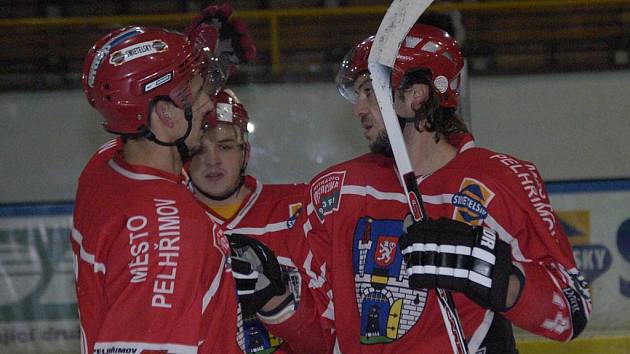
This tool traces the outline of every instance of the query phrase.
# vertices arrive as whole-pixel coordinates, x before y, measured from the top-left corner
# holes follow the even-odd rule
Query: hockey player
[[[302,211],[302,199],[306,186],[302,184],[263,184],[250,175],[245,174],[250,152],[247,128],[249,117],[245,108],[231,90],[225,88],[216,95],[215,125],[209,127],[202,140],[201,151],[192,159],[189,170],[189,187],[203,204],[209,218],[221,228],[231,242],[235,253],[230,261],[238,286],[239,276],[249,279],[238,271],[237,266],[252,260],[241,254],[241,250],[251,247],[270,257],[259,259],[257,255],[253,261],[276,263],[274,265],[260,264],[264,267],[277,269],[276,278],[282,279],[288,291],[276,294],[276,303],[259,310],[261,303],[267,303],[271,296],[258,289],[253,293],[246,293],[239,289],[240,307],[238,326],[239,345],[244,352],[311,353],[323,351],[320,328],[307,283],[302,281],[297,267],[305,269],[313,274],[319,269],[311,270],[311,261],[301,228],[296,225],[296,221]],[[291,334],[284,343],[282,339],[271,335],[257,316],[272,324],[278,321],[289,327]]]
[[[539,173],[532,163],[477,147],[456,113],[463,60],[459,45],[445,32],[432,26],[416,24],[407,35],[397,56],[391,78],[395,107],[429,219],[409,227],[405,233],[404,220],[409,218],[408,206],[395,166],[380,110],[372,90],[367,60],[374,37],[362,41],[345,57],[337,81],[341,94],[353,103],[353,111],[362,126],[372,152],[329,168],[316,176],[310,183],[306,208],[308,218],[304,230],[315,257],[326,264],[326,273],[332,289],[332,306],[337,348],[344,353],[452,353],[457,349],[448,323],[454,320],[441,310],[434,288],[439,287],[452,291],[470,353],[516,353],[511,323],[536,334],[562,341],[574,339],[584,328],[591,312],[589,292],[575,265],[570,245],[551,206]]]
[[[113,31],[96,42],[87,54],[83,72],[83,87],[89,103],[103,116],[105,130],[121,137],[101,148],[89,162],[80,176],[76,200],[72,245],[76,263],[75,273],[81,328],[82,353],[132,352],[189,353],[241,352],[236,338],[237,304],[234,279],[224,268],[229,252],[228,241],[215,228],[186,187],[180,173],[182,164],[199,149],[206,117],[214,108],[209,93],[215,92],[226,76],[217,79],[212,61],[223,56],[211,57],[213,44],[197,38],[197,33],[182,34],[158,28],[130,26]]]

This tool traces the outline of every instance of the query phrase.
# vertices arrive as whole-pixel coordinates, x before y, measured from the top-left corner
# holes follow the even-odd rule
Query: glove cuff
[[[266,323],[272,324],[276,324],[281,323],[285,321],[294,314],[297,308],[296,304],[295,299],[292,293],[288,293],[290,294],[279,304],[273,309],[268,311],[258,310],[257,315],[259,319]]]

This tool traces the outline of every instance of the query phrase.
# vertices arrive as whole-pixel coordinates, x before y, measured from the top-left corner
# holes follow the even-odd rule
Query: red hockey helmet
[[[247,127],[249,120],[248,112],[232,91],[228,89],[221,89],[213,99],[215,102],[215,113],[216,117],[212,121],[217,123],[230,124],[237,126],[241,131],[243,133],[247,133]]]
[[[404,75],[415,69],[424,68],[430,69],[432,74],[432,80],[440,96],[440,106],[457,108],[460,85],[460,74],[464,64],[464,59],[460,47],[453,37],[445,31],[433,26],[422,24],[415,24],[403,41],[395,62],[391,77],[391,85],[393,89],[398,88]],[[343,61],[336,80],[339,91],[346,98],[352,102],[356,102],[356,95],[353,85],[357,77],[368,70],[368,55],[375,37],[371,36],[352,49],[346,56]]]
[[[111,32],[102,38],[89,50],[83,65],[82,82],[84,91],[90,104],[101,113],[105,120],[104,126],[107,131],[119,134],[135,134],[141,132],[148,127],[150,102],[160,96],[167,96],[180,108],[190,107],[195,98],[191,96],[190,82],[195,74],[200,75],[204,81],[204,86],[208,86],[208,63],[202,50],[193,48],[188,39],[182,34],[158,28],[129,26]],[[204,87],[204,91],[209,92],[210,88]]]

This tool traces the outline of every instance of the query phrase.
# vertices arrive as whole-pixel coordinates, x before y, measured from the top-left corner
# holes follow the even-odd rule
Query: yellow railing
[[[317,17],[355,16],[364,15],[379,15],[384,14],[387,6],[348,7],[328,8],[302,8],[236,11],[235,15],[246,20],[261,20],[267,23],[269,31],[269,48],[273,74],[281,71],[281,37],[279,21],[284,18]],[[36,18],[0,19],[0,28],[32,27],[49,28],[54,28],[93,25],[103,25],[120,26],[129,24],[156,25],[167,27],[184,27],[193,17],[195,13],[171,13],[169,14],[101,16],[78,17]],[[496,0],[492,1],[457,3],[442,2],[431,5],[428,11],[433,12],[446,12],[451,11],[474,12],[495,11],[521,9],[534,9],[626,5],[630,4],[630,0],[544,0],[502,1]]]

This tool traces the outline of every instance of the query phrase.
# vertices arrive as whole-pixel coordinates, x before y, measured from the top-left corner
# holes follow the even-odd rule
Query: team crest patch
[[[299,203],[294,203],[289,205],[289,218],[287,221],[287,228],[290,229],[294,226],[296,221],[300,214],[301,213],[302,203],[298,202]]]
[[[361,344],[370,344],[389,343],[397,340],[409,332],[422,315],[427,299],[427,290],[414,290],[409,288],[403,258],[397,246],[399,237],[403,230],[403,220],[376,220],[369,217],[360,218],[356,226],[353,241],[353,268],[355,276],[355,293],[361,320],[360,325]]]
[[[483,221],[488,215],[487,207],[496,194],[493,192],[482,183],[472,178],[464,178],[460,186],[460,191],[454,194],[451,200],[452,205],[455,207],[453,214],[453,219],[473,225],[481,225]]]
[[[395,258],[398,237],[390,236],[379,236],[377,242],[377,247],[374,253],[375,257],[375,261],[378,266],[382,267],[386,267],[392,264]]]
[[[332,172],[322,176],[313,183],[311,187],[310,194],[315,211],[320,222],[323,222],[325,216],[339,209],[341,196],[341,188],[343,185],[345,177],[345,170],[340,172]]]

